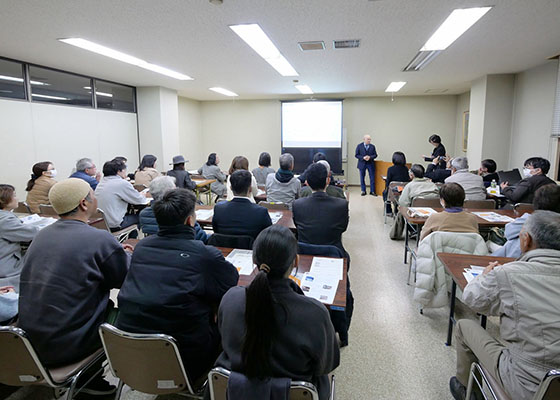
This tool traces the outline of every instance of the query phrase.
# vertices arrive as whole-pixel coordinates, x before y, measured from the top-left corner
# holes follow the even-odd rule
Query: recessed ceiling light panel
[[[299,84],[294,86],[303,94],[312,94],[314,93],[311,88],[307,85],[303,84]]]
[[[208,89],[210,90],[220,94],[230,97],[236,97],[239,95],[235,93],[226,89],[219,87],[213,87]]]
[[[386,92],[390,92],[394,93],[399,91],[407,82],[399,81],[397,82],[391,82],[385,91]]]
[[[300,48],[302,51],[319,50],[323,50],[325,49],[325,45],[323,41],[310,41],[306,42],[299,42],[298,44]]]

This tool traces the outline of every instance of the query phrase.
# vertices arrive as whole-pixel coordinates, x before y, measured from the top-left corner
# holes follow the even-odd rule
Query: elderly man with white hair
[[[96,166],[93,161],[89,158],[83,158],[78,160],[76,164],[76,171],[69,178],[77,178],[85,180],[90,186],[94,190],[95,190],[101,178],[101,173],[97,171]]]
[[[462,186],[465,191],[465,200],[486,200],[486,191],[482,177],[478,175],[469,172],[469,166],[467,157],[458,157],[450,160],[452,175],[445,179],[445,183],[457,183]]]
[[[328,182],[329,182],[325,191],[329,196],[341,198],[346,199],[344,192],[341,188],[334,185],[330,184],[331,176],[330,164],[325,160],[320,160],[316,162],[325,166],[327,170],[328,178]],[[300,195],[301,198],[307,197],[312,195],[313,191],[308,185],[302,188]]]
[[[366,196],[366,187],[365,180],[366,170],[368,171],[370,180],[370,195],[377,196],[375,192],[375,167],[374,160],[377,156],[375,145],[371,144],[371,135],[364,135],[363,139],[363,143],[361,143],[356,147],[355,156],[358,160],[357,169],[358,167],[360,173],[361,195]]]
[[[503,265],[492,263],[464,288],[463,302],[476,312],[490,316],[500,316],[500,331],[501,341],[496,340],[474,320],[460,320],[457,324],[457,376],[450,379],[450,389],[454,399],[464,399],[471,363],[478,362],[500,383],[512,399],[521,400],[532,399],[540,382],[549,370],[560,369],[560,214],[551,211],[537,210],[529,217],[520,235],[521,258]]]
[[[167,192],[176,188],[175,178],[170,176],[160,176],[150,182],[149,189],[151,195],[154,201],[162,199]],[[159,228],[152,207],[148,206],[141,211],[139,215],[139,219],[138,228],[146,235],[158,234]],[[195,224],[195,240],[199,240],[205,243],[208,241],[208,236],[198,223],[197,221]]]

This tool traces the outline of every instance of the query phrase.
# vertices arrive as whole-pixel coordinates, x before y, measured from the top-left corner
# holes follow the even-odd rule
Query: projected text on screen
[[[342,101],[307,101],[305,102],[286,102],[282,103],[282,147],[288,147],[331,148],[340,148],[342,141]]]

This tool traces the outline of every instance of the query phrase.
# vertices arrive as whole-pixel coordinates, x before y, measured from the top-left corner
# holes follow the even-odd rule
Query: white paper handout
[[[266,194],[266,192],[264,190],[260,189],[258,189],[256,195],[257,196],[261,196]]]
[[[465,268],[463,274],[468,283],[469,283],[477,276],[481,275],[485,269],[485,267],[481,266],[477,266],[471,265],[470,268]]]
[[[233,264],[237,269],[240,275],[250,275],[253,271],[254,267],[252,255],[252,250],[234,249],[226,258],[226,260]]]
[[[31,214],[33,215],[28,215],[20,218],[24,224],[32,225],[37,226],[41,229],[42,229],[57,221],[57,219],[49,217],[42,217],[36,214]]]
[[[199,220],[208,220],[212,218],[213,216],[213,209],[198,209],[200,210],[196,210],[196,219]]]
[[[322,276],[308,272],[303,274],[301,281],[301,288],[305,295],[309,297],[314,298],[325,304],[333,304],[339,282],[340,281],[335,278],[327,276]]]
[[[310,269],[310,273],[315,275],[319,275],[322,277],[327,277],[339,280],[343,279],[343,259],[339,258],[314,257]]]
[[[433,214],[434,214],[438,213],[432,208],[426,207],[409,207],[408,210],[409,215],[413,217],[428,217]]]
[[[506,223],[514,221],[514,219],[508,216],[499,214],[495,212],[473,212],[472,214],[476,215],[481,218],[487,221],[492,222],[506,222]]]
[[[272,224],[275,224],[283,217],[283,213],[281,212],[270,212],[269,210],[269,215],[272,221]]]

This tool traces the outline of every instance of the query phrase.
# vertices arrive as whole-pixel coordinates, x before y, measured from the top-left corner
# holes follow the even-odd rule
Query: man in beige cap
[[[49,200],[61,219],[40,231],[32,242],[27,253],[21,275],[19,309],[19,326],[26,331],[43,363],[49,367],[65,366],[81,360],[101,347],[98,328],[105,320],[112,305],[109,300],[110,288],[120,288],[127,273],[129,258],[125,251],[111,233],[89,226],[88,221],[97,208],[97,200],[89,184],[82,179],[70,178],[55,184],[49,192]],[[89,383],[83,392],[95,395],[112,394],[116,389],[100,376]]]

